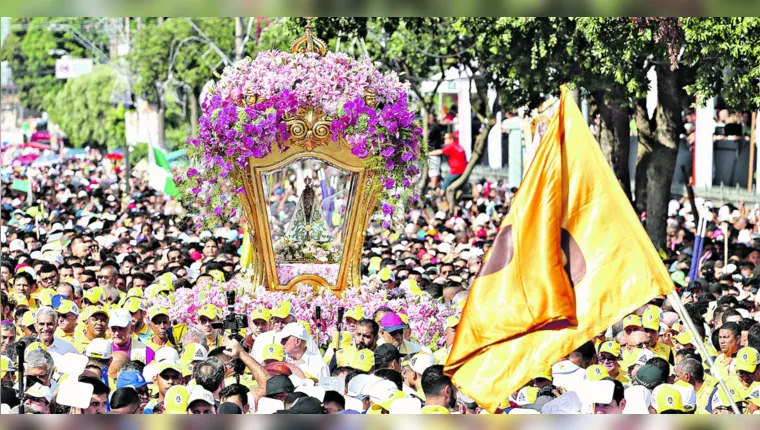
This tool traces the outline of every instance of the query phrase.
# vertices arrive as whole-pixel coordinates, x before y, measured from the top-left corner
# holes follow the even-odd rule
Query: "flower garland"
[[[314,261],[322,263],[334,263],[339,262],[343,251],[343,244],[339,243],[318,243],[314,241],[300,242],[287,237],[279,237],[275,243],[274,249],[276,257],[281,260],[288,261]]]
[[[353,306],[362,306],[365,312],[365,317],[371,318],[373,311],[381,306],[387,306],[396,312],[407,315],[413,340],[434,350],[444,346],[446,340],[443,335],[446,318],[461,312],[459,308],[443,303],[426,294],[417,296],[401,289],[383,290],[373,286],[372,278],[365,278],[363,286],[345,290],[343,297],[339,298],[329,291],[316,292],[312,287],[304,285],[298,287],[294,293],[268,291],[263,287],[254,287],[247,277],[238,277],[228,282],[220,283],[215,281],[201,286],[176,290],[170,295],[146,299],[148,306],[159,305],[168,308],[171,320],[195,326],[199,323],[197,312],[205,303],[212,303],[222,309],[226,316],[228,312],[225,292],[236,291],[235,312],[249,315],[256,307],[263,306],[271,310],[280,301],[287,300],[291,302],[297,319],[306,321],[311,328],[312,335],[320,346],[326,346],[337,331],[336,322],[339,307],[346,309]],[[314,318],[316,306],[320,306],[323,326],[319,328]]]
[[[369,158],[370,166],[378,172],[378,185],[384,192],[382,209],[386,228],[390,223],[397,202],[404,198],[414,202],[419,196],[414,193],[412,184],[419,171],[416,165],[423,159],[427,149],[420,139],[423,130],[414,123],[414,112],[408,105],[408,83],[400,83],[395,73],[382,74],[368,58],[354,59],[345,54],[328,52],[323,58],[314,53],[289,53],[278,51],[263,51],[252,61],[248,59],[233,67],[227,67],[217,85],[203,102],[197,138],[188,138],[190,166],[179,179],[185,192],[191,195],[201,209],[197,224],[204,220],[209,222],[234,220],[238,217],[236,197],[246,192],[234,175],[235,169],[247,170],[249,157],[263,158],[275,151],[286,151],[290,136],[284,117],[296,114],[301,108],[316,107],[333,119],[330,131],[334,143],[344,138],[356,157]],[[364,100],[366,92],[374,94],[379,108],[370,107]],[[245,101],[255,100],[251,106]]]

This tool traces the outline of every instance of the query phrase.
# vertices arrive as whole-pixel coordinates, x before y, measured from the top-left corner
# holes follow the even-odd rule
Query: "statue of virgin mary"
[[[317,200],[316,193],[312,184],[312,179],[307,177],[305,180],[305,187],[300,197],[294,214],[286,228],[286,237],[299,242],[309,242],[326,243],[334,240],[329,233],[325,222],[321,204]]]

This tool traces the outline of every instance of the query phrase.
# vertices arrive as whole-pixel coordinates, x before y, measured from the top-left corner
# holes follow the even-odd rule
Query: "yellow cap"
[[[352,346],[347,346],[340,349],[336,351],[336,362],[338,367],[349,366],[354,360],[354,356],[358,351],[356,347]]]
[[[25,354],[35,350],[47,350],[46,346],[40,342],[31,342],[27,347],[25,351]]]
[[[37,302],[42,306],[52,306],[52,298],[57,292],[51,288],[46,288],[38,291]]]
[[[8,372],[12,367],[10,358],[4,355],[3,354],[0,358],[0,379],[5,378],[5,377]]]
[[[208,272],[209,275],[218,282],[225,282],[225,277],[223,273],[219,270],[212,270]]]
[[[608,353],[616,357],[620,358],[621,347],[617,342],[613,341],[604,341],[599,347],[598,354],[604,353]]]
[[[417,282],[416,279],[408,279],[403,282],[406,282],[409,289],[409,290],[413,296],[421,296],[425,294],[419,287]]]
[[[401,320],[408,326],[409,322],[408,321],[408,315],[404,313],[400,312],[399,311],[398,315]]]
[[[693,340],[693,336],[690,331],[685,331],[675,336],[675,340],[681,345],[685,346],[691,344]]]
[[[60,304],[56,310],[57,313],[63,315],[70,313],[75,315],[79,315],[79,310],[76,304],[72,300],[62,299]]]
[[[378,274],[381,280],[384,281],[388,281],[391,277],[392,273],[388,267],[384,267],[384,268],[380,270]]]
[[[586,368],[587,379],[590,381],[598,381],[604,378],[609,377],[609,373],[605,367],[601,365],[593,365]]]
[[[305,329],[307,333],[311,336],[311,330],[310,326],[308,322],[304,320],[297,320],[297,322],[304,326]]]
[[[181,361],[193,362],[196,361],[205,361],[208,357],[208,352],[205,347],[197,343],[190,343],[185,346],[183,353],[180,358]]]
[[[281,344],[270,344],[265,346],[262,352],[262,361],[270,360],[283,361],[284,359],[284,353],[283,348]]]
[[[551,367],[546,367],[548,368],[544,368],[540,373],[534,374],[532,379],[545,379],[551,381],[553,381],[553,379]]]
[[[663,384],[655,388],[652,399],[652,406],[654,406],[658,414],[660,414],[665,411],[673,410],[682,412],[686,412],[681,396],[681,393],[679,389],[673,385],[667,384]]]
[[[143,309],[142,301],[140,297],[135,296],[131,296],[126,299],[122,307],[130,312],[130,313],[134,313],[142,309]]]
[[[368,372],[371,370],[374,365],[374,354],[371,350],[367,349],[361,349],[354,353],[349,365],[348,366],[361,371]]]
[[[215,305],[210,303],[202,306],[199,312],[199,316],[205,317],[211,320],[215,320],[221,318],[222,316],[220,309]]]
[[[188,389],[181,385],[174,385],[165,394],[164,398],[165,414],[187,414],[187,405],[189,397],[189,393]]]
[[[660,311],[658,307],[654,306],[649,306],[642,316],[642,326],[646,329],[652,330],[659,331]]]
[[[362,320],[364,317],[364,310],[362,306],[354,306],[350,308],[347,311],[344,315],[345,318],[350,318],[357,321]]]
[[[104,290],[100,287],[94,287],[84,292],[83,299],[94,305],[98,304],[102,304],[106,302],[106,295]]]
[[[270,311],[266,308],[262,306],[255,308],[254,310],[251,314],[251,321],[254,321],[258,319],[263,320],[270,323],[271,317]]]
[[[143,291],[141,288],[137,287],[132,287],[134,288],[129,289],[127,293],[127,297],[137,297],[142,298],[143,296]]]
[[[288,301],[281,301],[276,304],[274,308],[271,312],[271,317],[274,317],[284,319],[288,317],[291,313],[292,309],[292,304]]]
[[[736,357],[735,370],[747,372],[754,373],[757,367],[760,362],[760,355],[756,349],[751,347],[744,347],[738,351]]]
[[[380,266],[382,261],[382,257],[371,257],[370,260],[368,269],[369,273],[376,273],[380,270]]]
[[[642,325],[641,318],[636,315],[632,314],[625,317],[624,322],[624,328],[632,326],[637,327],[642,327]]]
[[[423,407],[421,411],[421,414],[449,414],[449,410],[444,407],[439,405],[430,405]]]
[[[179,366],[181,369],[182,376],[185,377],[192,376],[194,372],[194,368],[195,362],[190,360],[186,360],[180,359],[179,362]]]
[[[714,410],[718,408],[731,408],[731,403],[728,397],[722,388],[718,387],[717,391],[712,396],[710,400],[711,408]],[[726,384],[732,400],[737,404],[743,401],[741,394],[742,390],[734,380]]]
[[[461,316],[459,315],[452,315],[446,319],[444,329],[453,328],[454,328],[459,324],[461,320]]]
[[[164,307],[156,305],[155,305],[149,309],[149,317],[151,321],[157,316],[162,315],[166,315],[168,318],[169,314],[168,310]]]
[[[25,295],[21,293],[17,293],[15,294],[16,304],[16,308],[24,307],[29,308],[30,306],[28,300]]]
[[[330,347],[336,349],[339,347],[342,348],[351,347],[351,338],[350,333],[344,332],[340,332],[340,345],[338,345],[338,334],[336,331],[333,335]]]
[[[89,318],[99,313],[101,313],[106,315],[106,317],[111,317],[107,308],[101,305],[94,306],[92,305],[86,308],[86,318]]]
[[[160,375],[162,373],[166,370],[173,370],[179,373],[183,372],[176,362],[167,360],[166,360],[159,362],[156,374]]]
[[[22,326],[27,328],[36,324],[36,312],[28,311],[23,314],[22,319]]]
[[[406,398],[406,394],[402,391],[398,390],[395,390],[390,397],[378,403],[373,403],[369,409],[368,408],[367,414],[381,414],[383,410],[390,411],[390,406],[393,401]]]

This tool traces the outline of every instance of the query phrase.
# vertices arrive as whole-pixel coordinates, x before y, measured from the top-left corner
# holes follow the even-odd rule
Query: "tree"
[[[94,68],[92,73],[73,79],[68,80],[63,87],[57,94],[52,104],[47,107],[52,121],[58,124],[67,135],[71,143],[76,147],[91,146],[112,150],[122,146],[125,141],[124,108],[122,104],[112,105],[110,97],[115,85],[120,85],[124,83],[109,66],[99,65]]]

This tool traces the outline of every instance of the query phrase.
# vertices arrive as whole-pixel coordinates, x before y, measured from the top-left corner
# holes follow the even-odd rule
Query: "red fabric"
[[[443,154],[447,156],[450,170],[450,173],[454,175],[461,175],[465,170],[467,163],[465,149],[456,142],[445,146],[442,149]]]

